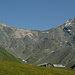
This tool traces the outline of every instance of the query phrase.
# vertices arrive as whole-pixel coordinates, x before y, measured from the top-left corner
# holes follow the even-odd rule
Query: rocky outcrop
[[[15,56],[15,57],[20,58],[24,61],[25,61],[25,63],[31,64],[35,64],[35,65],[43,63],[55,63],[59,64],[57,63],[61,64],[60,63],[64,65],[66,65],[71,62],[74,61],[75,61],[75,18],[71,19],[66,22],[62,25],[56,28],[50,29],[51,30],[42,31],[28,30],[24,29],[20,29],[8,26],[2,23],[0,23],[0,45],[6,48],[7,51]]]

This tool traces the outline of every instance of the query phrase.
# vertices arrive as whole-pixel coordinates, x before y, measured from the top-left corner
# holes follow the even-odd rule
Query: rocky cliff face
[[[66,22],[62,25],[56,28],[50,29],[51,30],[42,31],[28,30],[24,29],[20,29],[8,26],[2,23],[0,23],[0,45],[6,48],[7,51],[15,56],[15,57],[20,58],[26,63],[31,64],[35,64],[37,65],[38,64],[51,62],[49,63],[60,63],[66,65],[71,62],[74,61],[75,61],[75,18],[74,18],[72,19],[71,19]]]

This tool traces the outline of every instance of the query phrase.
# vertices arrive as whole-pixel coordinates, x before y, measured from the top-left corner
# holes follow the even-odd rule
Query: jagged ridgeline
[[[75,61],[75,18],[71,19],[66,22],[62,25],[56,28],[50,29],[51,30],[41,31],[32,30],[20,29],[8,26],[2,23],[0,23],[0,45],[5,48],[7,52],[11,53],[13,55],[17,58],[21,58],[24,63],[37,65],[43,63],[53,63],[67,65],[67,64]]]

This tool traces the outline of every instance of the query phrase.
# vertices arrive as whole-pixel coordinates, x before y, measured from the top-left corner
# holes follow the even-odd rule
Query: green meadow
[[[62,68],[48,67],[42,67],[30,65],[18,63],[6,61],[0,61],[0,75],[75,75],[75,70],[72,70],[68,68]]]

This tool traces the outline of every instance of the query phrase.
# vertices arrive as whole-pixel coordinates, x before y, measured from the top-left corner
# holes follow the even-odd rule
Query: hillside
[[[22,60],[17,58],[16,58],[5,50],[5,47],[4,49],[1,45],[0,48],[0,60],[9,61],[16,62],[20,62],[21,64]]]
[[[10,62],[4,61],[0,61],[0,75],[75,75],[75,70],[72,70],[64,68],[58,68],[50,67],[52,68],[46,67],[41,67],[29,65],[17,63]]]
[[[2,23],[0,23],[0,45],[5,48],[5,50],[14,56],[14,57],[22,59],[26,64],[30,64],[37,65],[43,63],[47,63],[62,64],[66,66],[68,64],[75,61],[75,18],[68,20],[63,24],[60,26],[59,27],[44,31],[29,30],[16,28],[14,27],[8,26]]]

